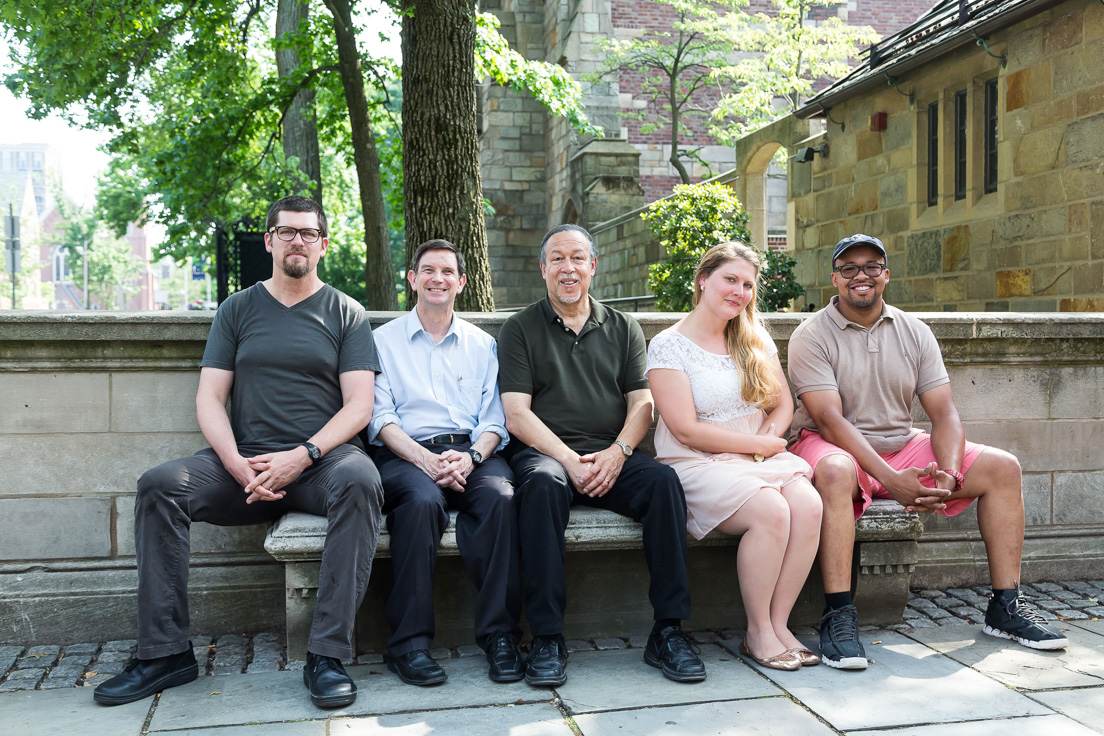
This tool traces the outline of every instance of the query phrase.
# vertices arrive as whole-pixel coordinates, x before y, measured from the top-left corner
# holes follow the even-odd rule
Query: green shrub
[[[661,311],[691,311],[693,304],[693,276],[700,259],[711,246],[730,240],[738,240],[753,246],[747,225],[748,216],[730,188],[720,184],[677,185],[671,197],[652,203],[642,215],[653,235],[668,254],[667,260],[649,266],[649,285],[656,297],[656,308]],[[804,292],[803,288],[794,281],[793,268],[797,260],[783,253],[759,251],[764,263],[761,273],[759,308],[764,311],[776,311]]]

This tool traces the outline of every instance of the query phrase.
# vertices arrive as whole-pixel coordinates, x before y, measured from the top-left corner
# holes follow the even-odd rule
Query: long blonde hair
[[[757,252],[745,244],[737,241],[730,241],[714,246],[703,255],[694,276],[694,292],[693,301],[695,308],[701,299],[703,279],[708,278],[718,268],[732,260],[742,260],[753,266],[755,273],[752,299],[741,313],[726,323],[724,330],[725,343],[731,357],[741,374],[743,399],[764,410],[775,404],[782,388],[776,376],[762,336],[757,316],[757,302],[761,262]]]

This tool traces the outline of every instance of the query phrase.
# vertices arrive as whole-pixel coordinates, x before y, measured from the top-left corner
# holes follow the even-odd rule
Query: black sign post
[[[19,218],[14,215],[13,205],[9,202],[9,213],[7,220],[8,245],[5,252],[7,269],[11,275],[12,281],[12,297],[11,304],[13,311],[16,307],[16,293],[18,274],[20,262]]]

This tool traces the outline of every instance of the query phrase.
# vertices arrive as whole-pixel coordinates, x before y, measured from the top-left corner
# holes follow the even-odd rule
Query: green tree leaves
[[[689,312],[693,307],[693,277],[702,256],[712,246],[731,240],[737,240],[754,247],[747,227],[748,216],[730,188],[721,184],[676,185],[673,195],[650,205],[641,216],[668,255],[667,260],[649,266],[649,285],[656,297],[657,310]],[[759,251],[764,263],[760,270],[759,307],[762,311],[775,311],[785,308],[792,299],[804,293],[804,289],[794,280],[793,268],[797,260],[783,253]]]
[[[877,33],[870,26],[849,26],[837,17],[828,17],[813,22],[808,19],[809,11],[843,4],[844,0],[772,0],[775,14],[759,13],[755,14],[731,13],[718,18],[718,22],[702,30],[712,38],[740,52],[751,52],[752,56],[713,69],[713,76],[726,91],[714,110],[711,131],[718,140],[731,144],[748,133],[796,109],[810,95],[818,79],[842,77],[849,71],[848,60],[857,56],[860,47],[878,41]]]

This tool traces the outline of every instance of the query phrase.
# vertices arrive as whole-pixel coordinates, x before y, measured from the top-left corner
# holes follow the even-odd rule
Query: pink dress
[[[757,463],[750,454],[723,461],[709,460],[710,454],[691,449],[680,443],[668,429],[661,415],[655,433],[656,459],[675,469],[684,487],[688,510],[687,531],[699,540],[732,515],[749,499],[765,488],[778,490],[797,480],[811,476],[810,466],[799,457],[788,452],[780,453]],[[682,371],[688,376],[698,419],[730,429],[753,434],[759,431],[766,413],[742,399],[740,372],[729,355],[721,355],[707,351],[672,327],[656,335],[650,342],[647,355],[647,369],[669,369]],[[778,353],[773,341],[764,330],[763,335],[770,356]]]

